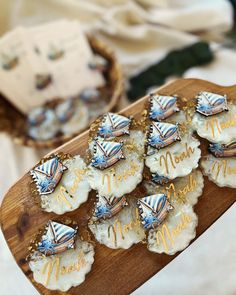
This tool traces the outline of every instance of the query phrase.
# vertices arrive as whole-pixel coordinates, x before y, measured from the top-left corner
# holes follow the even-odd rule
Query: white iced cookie
[[[58,120],[54,111],[50,109],[42,107],[39,107],[34,109],[29,113],[28,118],[28,133],[31,138],[38,140],[46,140],[54,138],[59,131],[60,125],[60,124]]]
[[[157,173],[161,176],[168,177],[169,179],[173,179],[177,177],[181,177],[189,174],[194,169],[198,167],[198,162],[201,155],[201,150],[197,147],[199,147],[200,143],[197,139],[193,137],[191,133],[186,133],[181,137],[181,141],[176,142],[166,147],[162,148],[158,150],[154,148],[151,149],[150,154],[146,158],[145,163],[150,169],[151,173]]]
[[[171,255],[186,248],[189,244],[191,240],[195,238],[196,232],[196,228],[198,221],[197,215],[193,212],[193,207],[197,202],[200,195],[201,197],[204,184],[203,176],[199,170],[195,170],[187,176],[177,179],[172,182],[170,182],[163,187],[159,187],[149,184],[145,184],[149,194],[156,193],[166,193],[174,209],[170,211],[164,222],[156,228],[149,231],[148,238],[148,249],[153,252],[160,253],[165,253]]]
[[[201,165],[203,169],[203,173],[212,181],[221,187],[227,187],[236,188],[236,159],[235,157],[223,158],[217,158],[212,155],[206,155],[201,161]]]
[[[134,244],[141,242],[145,237],[145,233],[140,222],[139,217],[137,206],[137,200],[133,199],[129,199],[128,202],[129,205],[124,208],[117,214],[109,219],[102,219],[98,222],[90,224],[89,227],[98,242],[105,245],[110,248],[115,249],[121,248],[126,249],[130,248]]]
[[[192,125],[197,132],[200,137],[205,138],[211,142],[218,143],[227,143],[231,142],[236,139],[236,105],[230,104],[229,103],[227,107],[227,100],[226,96],[224,96],[207,92],[203,92],[199,94],[198,100],[197,111],[193,116]]]
[[[77,229],[55,222],[49,221],[46,227],[46,231],[38,245],[38,249],[30,256],[29,266],[33,274],[34,280],[47,288],[47,289],[54,290],[66,291],[72,287],[77,286],[85,280],[85,276],[91,269],[94,259],[94,248],[91,244],[76,237]]]
[[[62,133],[70,135],[71,134],[76,133],[83,129],[87,127],[89,122],[89,113],[88,108],[83,102],[79,101],[79,99],[72,98],[64,101],[57,105],[55,112],[61,124],[60,129]]]
[[[41,205],[42,209],[48,212],[53,212],[57,214],[63,214],[66,212],[72,211],[76,209],[83,203],[88,199],[89,192],[91,189],[86,176],[86,172],[87,168],[85,163],[83,159],[78,155],[70,159],[64,160],[62,163],[59,158],[55,157],[41,165],[38,166],[31,170],[31,174],[36,184],[41,200]]]
[[[201,196],[204,185],[204,179],[202,174],[199,170],[195,169],[188,175],[184,177],[177,178],[173,180],[169,180],[168,182],[163,185],[158,185],[151,181],[143,183],[146,189],[148,194],[154,194],[157,192],[161,192],[166,193],[169,199],[171,199],[171,203],[175,204],[176,202],[180,204],[182,203],[186,203],[193,206],[198,202],[198,197]]]
[[[100,195],[107,196],[113,196],[120,197],[124,195],[133,191],[136,187],[142,180],[142,174],[144,166],[143,160],[144,146],[144,136],[143,132],[139,131],[131,131],[129,136],[124,136],[122,138],[124,142],[122,146],[123,158],[116,162],[111,166],[102,170],[94,167],[91,164],[88,168],[88,180],[92,189],[97,190]],[[109,153],[111,149],[115,149],[111,144],[118,146],[117,150],[120,152],[118,143],[110,142],[106,142],[101,148],[107,149]],[[114,159],[107,154],[107,162],[112,161]],[[90,149],[92,153],[93,144],[91,144]],[[98,161],[100,160],[98,157]]]
[[[168,215],[168,220],[161,225],[156,229],[150,229],[148,237],[148,249],[153,252],[161,254],[161,253],[165,253],[169,255],[174,255],[175,253],[184,249],[188,246],[191,240],[195,238],[196,234],[196,229],[198,222],[197,216],[194,212],[192,206],[187,205],[183,205],[180,210],[176,214],[176,208]]]

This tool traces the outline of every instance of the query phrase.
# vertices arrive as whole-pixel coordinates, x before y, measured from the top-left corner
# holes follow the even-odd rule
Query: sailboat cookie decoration
[[[63,49],[60,48],[55,46],[56,45],[51,44],[49,50],[48,55],[48,59],[52,60],[52,61],[60,59],[62,56],[63,58],[64,53],[65,53]]]
[[[39,165],[30,171],[31,177],[32,175],[33,180],[36,184],[37,190],[38,191],[40,195],[44,195],[52,193],[55,189],[56,187],[59,183],[63,175],[64,171],[66,171],[67,167],[62,163],[58,156],[56,156]]]
[[[178,125],[176,125],[169,123],[159,122],[155,122],[153,121],[150,125],[150,129],[148,137],[148,144],[152,147],[156,148],[157,149],[163,148],[171,144],[176,141],[180,141],[181,140],[180,136],[178,132]]]
[[[141,223],[142,223],[144,228],[147,229],[153,228],[158,226],[164,221],[168,214],[173,208],[168,199],[167,200],[167,195],[163,193],[147,196],[138,200],[138,206],[141,219]]]
[[[196,111],[205,116],[211,116],[220,113],[224,111],[228,111],[227,102],[227,96],[225,95],[221,95],[209,92],[203,91],[204,92],[200,92],[197,96],[197,104]]]
[[[149,116],[151,120],[153,120],[157,121],[165,119],[169,117],[176,112],[180,111],[177,105],[177,97],[175,96],[164,96],[160,95],[150,94],[150,109]]]
[[[75,238],[77,234],[77,228],[75,229],[69,226],[53,221],[50,220],[47,224],[45,228],[45,233],[42,237],[40,242],[38,244],[37,250],[47,256],[57,254],[73,248],[75,247]]]
[[[97,194],[95,206],[95,217],[98,219],[107,219],[112,217],[122,210],[124,207],[128,205],[127,200],[126,202],[126,197],[123,196],[119,198],[113,196],[109,197],[102,196],[98,194]]]
[[[35,77],[35,86],[37,90],[42,90],[46,88],[46,87],[52,83],[52,76],[49,74],[43,73],[41,74],[36,74]]]
[[[162,176],[157,173],[153,173],[152,176],[151,181],[159,185],[164,185],[168,183],[169,182],[171,182],[169,181],[171,180],[166,177]]]
[[[93,154],[91,162],[91,166],[102,170],[107,168],[113,165],[121,159],[125,159],[124,155],[122,150],[123,144],[122,142],[115,142],[109,141],[111,142],[95,139],[94,142],[93,151],[94,149]]]
[[[14,55],[12,56],[8,55],[4,53],[1,53],[1,59],[2,67],[3,69],[9,71],[7,70],[11,70],[13,69],[18,65],[19,61],[19,57]]]
[[[236,141],[233,142],[229,144],[212,143],[209,145],[209,149],[212,154],[216,157],[235,157],[236,155]]]
[[[113,113],[108,113],[103,116],[103,118],[102,122],[98,130],[98,135],[106,139],[117,137],[124,135],[129,135],[129,131],[131,120],[131,119],[124,116]]]

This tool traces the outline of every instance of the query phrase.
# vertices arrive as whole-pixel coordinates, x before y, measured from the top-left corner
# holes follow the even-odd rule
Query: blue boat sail
[[[31,170],[30,173],[34,182],[35,182],[37,190],[38,191],[40,195],[44,195],[52,193],[55,189],[56,187],[59,183],[62,177],[64,172],[67,168],[60,160],[57,156],[55,156]]]
[[[144,228],[147,229],[158,227],[166,218],[168,214],[173,208],[173,207],[168,200],[166,194],[162,193],[161,193],[153,195],[147,196],[138,200],[138,206],[141,219],[141,223],[142,223]]]
[[[181,140],[178,131],[178,125],[176,125],[169,123],[159,122],[155,122],[153,121],[150,125],[150,129],[148,137],[148,144],[153,147],[157,149],[163,148],[173,143],[174,142],[179,141]]]
[[[113,113],[108,113],[103,116],[103,119],[101,125],[98,130],[98,135],[106,139],[117,137],[124,135],[129,135],[129,131],[131,120],[132,119],[127,118],[124,116]]]
[[[113,165],[121,159],[125,159],[124,155],[122,150],[123,144],[122,142],[111,142],[99,140],[94,140],[94,150],[91,162],[91,165],[94,167],[102,170],[107,168]]]
[[[50,220],[47,224],[45,229],[45,233],[42,237],[40,242],[38,244],[38,250],[42,253],[47,256],[56,254],[61,253],[67,250],[72,249],[75,247],[75,238],[77,234],[77,228],[75,229],[69,226],[53,221]]]
[[[151,120],[153,120],[157,121],[165,119],[169,117],[176,112],[180,111],[179,110],[179,108],[177,106],[177,98],[174,96],[164,96],[160,95],[150,94],[150,109],[149,116]]]
[[[213,143],[209,144],[209,149],[212,154],[216,157],[236,157],[236,141],[233,142],[229,144],[227,144]]]
[[[121,211],[124,207],[128,205],[128,204],[125,197],[124,196],[119,198],[115,197],[116,196],[106,197],[101,195],[97,195],[96,199],[95,208],[95,217],[98,219],[107,219],[112,217]]]
[[[220,113],[224,111],[228,111],[227,102],[227,96],[225,95],[221,95],[209,92],[203,91],[204,92],[200,92],[197,97],[197,104],[196,111],[205,116],[209,116],[214,115]]]

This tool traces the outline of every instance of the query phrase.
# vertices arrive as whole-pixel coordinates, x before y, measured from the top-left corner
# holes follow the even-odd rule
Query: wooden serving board
[[[95,260],[91,272],[87,275],[84,283],[77,287],[69,290],[66,294],[94,294],[98,295],[103,294],[128,294],[146,281],[165,266],[178,255],[170,256],[162,254],[156,254],[148,251],[146,245],[140,244],[135,245],[127,250],[113,250],[97,243],[95,251]],[[28,248],[30,241],[39,228],[43,227],[49,219],[56,219],[56,214],[43,212],[35,202],[31,195],[30,186],[31,178],[27,173],[9,190],[4,199],[1,208],[1,225],[5,238],[12,253],[18,265],[34,285],[41,294],[49,295],[56,294],[65,294],[62,292],[48,290],[41,285],[33,281],[31,272],[25,259],[28,253]],[[228,188],[219,188],[205,177],[205,184],[203,194],[200,198],[198,203],[195,207],[195,211],[199,218],[199,223],[197,229],[197,238],[230,207],[236,201],[236,190]],[[228,95],[230,99],[236,99],[236,86],[228,87],[221,87],[205,81],[193,79],[182,79],[161,88],[157,91],[159,94],[168,95],[177,94],[188,99],[193,99],[198,92],[204,90]],[[60,152],[69,153],[73,155],[78,154],[84,155],[87,148],[88,140],[88,132],[85,132],[52,152]],[[120,113],[128,116],[131,115],[139,120],[147,102],[147,96],[134,103],[125,109]],[[65,215],[76,220],[80,223],[84,223],[88,216],[89,206],[91,207],[91,202],[87,202],[78,209]],[[201,140],[201,147],[203,155],[206,153],[206,143]],[[32,162],[32,166],[36,164]]]

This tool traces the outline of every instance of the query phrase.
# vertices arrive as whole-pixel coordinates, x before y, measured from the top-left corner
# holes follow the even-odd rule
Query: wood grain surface
[[[146,281],[166,265],[179,254],[171,256],[149,252],[144,244],[133,245],[129,250],[113,250],[96,243],[95,254],[95,260],[91,272],[86,276],[86,280],[81,285],[66,292],[68,294],[91,294],[95,295],[106,294],[128,294]],[[17,263],[25,274],[30,280],[41,294],[49,295],[60,294],[65,294],[62,292],[48,290],[41,285],[33,281],[31,272],[25,259],[28,253],[28,248],[30,241],[39,228],[45,225],[48,220],[57,218],[55,214],[43,212],[35,202],[31,195],[30,186],[31,177],[27,173],[9,190],[4,199],[1,208],[1,227],[9,247]],[[205,184],[203,194],[200,198],[198,203],[195,207],[195,211],[199,218],[199,223],[197,229],[197,238],[230,207],[236,201],[236,190],[228,188],[219,188],[204,176]],[[157,92],[164,95],[171,95],[175,94],[188,99],[193,99],[198,92],[204,90],[228,95],[230,99],[236,99],[236,86],[228,87],[221,87],[205,81],[193,79],[181,79],[159,89]],[[62,151],[73,155],[78,154],[84,155],[87,148],[88,140],[88,132],[85,132],[52,152]],[[88,201],[78,209],[65,215],[76,220],[81,224],[85,223],[91,210],[91,201]],[[147,103],[147,97],[145,97],[120,112],[125,115],[132,115],[138,120]],[[206,143],[201,139],[201,145],[202,153],[206,154]],[[32,167],[36,164],[37,163],[32,163]],[[93,192],[90,199],[93,198]]]

